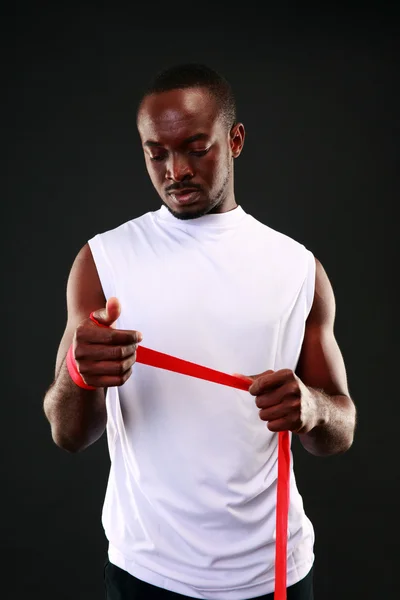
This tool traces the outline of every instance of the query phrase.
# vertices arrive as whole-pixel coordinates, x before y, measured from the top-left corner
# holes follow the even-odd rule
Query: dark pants
[[[141,581],[108,561],[106,561],[104,572],[104,576],[106,592],[106,600],[183,600],[189,597],[157,587]],[[312,568],[306,577],[294,585],[287,588],[287,600],[313,600],[313,572]],[[274,593],[253,598],[252,600],[273,600]]]

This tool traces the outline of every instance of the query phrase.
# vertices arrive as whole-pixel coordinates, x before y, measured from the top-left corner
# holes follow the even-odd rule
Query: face
[[[205,214],[226,212],[236,207],[233,185],[233,161],[241,152],[244,140],[244,126],[239,122],[229,131],[221,116],[215,99],[204,88],[190,88],[159,93],[145,97],[138,114],[138,128],[144,152],[147,169],[152,182],[163,203],[174,216],[181,219],[193,219]]]

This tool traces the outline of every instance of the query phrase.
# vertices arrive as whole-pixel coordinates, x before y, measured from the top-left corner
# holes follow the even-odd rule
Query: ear
[[[236,159],[240,154],[244,145],[245,135],[245,131],[243,123],[235,123],[232,127],[229,134],[230,138],[230,144],[232,156]]]

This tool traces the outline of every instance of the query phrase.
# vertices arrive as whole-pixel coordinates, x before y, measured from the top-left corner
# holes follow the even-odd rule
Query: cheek
[[[211,184],[215,183],[217,185],[219,181],[225,177],[227,165],[226,158],[221,155],[216,156],[212,156],[208,157],[202,164],[200,168],[200,171],[203,177]]]
[[[229,166],[228,160],[229,160],[228,156],[222,153],[217,157],[215,157],[210,168],[210,172],[212,177],[212,181],[216,187],[219,187],[226,178]]]
[[[155,187],[159,187],[163,181],[163,177],[162,170],[160,166],[156,166],[152,163],[150,161],[146,160],[146,166],[148,174],[152,182]]]

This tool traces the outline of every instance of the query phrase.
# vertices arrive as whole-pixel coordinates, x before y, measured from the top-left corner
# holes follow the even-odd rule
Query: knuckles
[[[263,406],[263,397],[261,396],[256,396],[256,398],[255,403],[256,405],[260,410]]]
[[[293,409],[301,407],[301,389],[296,377],[291,381],[282,383],[280,387],[269,390],[268,388],[264,389],[261,387],[256,396],[255,401],[256,405],[260,410],[269,406],[269,401],[273,395],[277,404],[284,400],[288,401]]]
[[[290,395],[300,396],[301,392],[299,384],[297,380],[293,380],[295,381],[291,381],[287,386],[287,393]]]
[[[78,371],[87,384],[100,386],[106,377],[107,386],[121,386],[128,380],[132,372],[132,366],[136,359],[136,353],[138,340],[135,333],[118,332],[112,329],[103,328],[100,332],[91,321],[85,320],[78,325],[75,331],[73,341],[73,353]],[[108,365],[100,364],[108,361]]]
[[[127,371],[122,375],[120,375],[116,378],[117,380],[116,386],[120,386],[124,384],[127,381],[131,374],[132,370],[130,369]]]
[[[280,372],[280,374],[288,379],[294,379],[295,377],[295,375],[293,371],[289,369],[282,369]]]
[[[109,348],[110,352],[110,359],[117,360],[122,360],[124,357],[124,351],[123,347],[119,346],[114,346]]]
[[[297,381],[297,377],[293,371],[289,369],[281,369],[281,370],[274,372],[272,379],[269,371],[255,380],[249,389],[249,391],[251,390],[252,395],[260,395],[268,392],[271,388],[271,383],[278,378],[280,382],[280,387],[285,386],[289,383],[293,383],[293,385],[299,387]],[[273,389],[277,389],[276,387]]]

